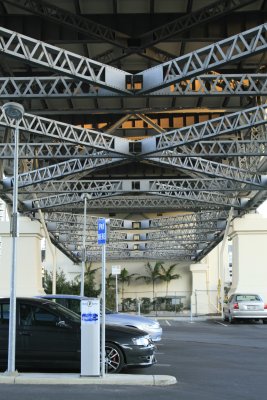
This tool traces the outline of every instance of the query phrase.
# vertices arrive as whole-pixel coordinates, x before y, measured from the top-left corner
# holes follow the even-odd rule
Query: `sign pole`
[[[101,294],[102,304],[101,309],[102,313],[101,336],[101,376],[104,377],[105,375],[105,358],[106,360],[105,351],[105,320],[106,298],[106,293],[105,289],[106,285],[106,251],[107,233],[106,225],[110,222],[104,218],[98,218],[98,245],[102,245],[102,287]]]
[[[116,289],[116,312],[118,312],[118,280],[117,276],[118,276],[116,273],[115,277],[116,287],[115,291]]]
[[[106,276],[105,278],[106,262],[106,253],[105,244],[103,244],[102,247],[102,315],[101,336],[101,374],[104,379],[105,373],[105,357],[106,359],[105,352],[105,313],[106,303],[105,299],[106,295],[105,290],[105,282]]]

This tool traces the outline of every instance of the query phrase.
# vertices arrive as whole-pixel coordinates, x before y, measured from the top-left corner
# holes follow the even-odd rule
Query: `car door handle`
[[[31,332],[19,332],[18,334],[21,336],[32,336]]]

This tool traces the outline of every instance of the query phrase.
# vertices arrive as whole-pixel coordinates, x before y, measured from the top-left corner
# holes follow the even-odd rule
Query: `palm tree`
[[[121,284],[121,286],[122,300],[124,299],[124,295],[125,285],[126,283],[129,287],[131,280],[132,282],[132,278],[137,275],[136,273],[130,274],[129,274],[128,270],[125,269],[127,268],[123,268],[121,271],[120,275],[118,275],[118,279]],[[124,311],[124,305],[123,300],[122,303],[122,311]]]
[[[168,294],[168,288],[170,281],[181,278],[181,275],[179,274],[172,274],[174,269],[175,268],[177,264],[173,264],[167,268],[165,268],[162,264],[160,268],[160,273],[159,273],[162,280],[166,282],[166,298]]]
[[[153,267],[148,261],[147,264],[145,266],[145,270],[147,271],[148,275],[143,275],[136,278],[136,280],[142,279],[148,284],[152,283],[152,286],[153,300],[155,296],[155,284],[158,280],[162,279],[160,274],[160,270],[162,266],[162,263],[159,261],[157,261]]]

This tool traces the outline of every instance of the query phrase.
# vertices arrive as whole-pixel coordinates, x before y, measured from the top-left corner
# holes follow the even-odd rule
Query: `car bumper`
[[[267,312],[265,311],[257,311],[253,312],[249,311],[232,311],[231,313],[233,318],[240,318],[253,319],[259,319],[266,318],[267,320]]]
[[[150,366],[156,363],[155,352],[155,346],[151,344],[152,345],[146,346],[130,346],[132,347],[126,346],[122,346],[126,359],[126,366],[130,366],[141,367]]]

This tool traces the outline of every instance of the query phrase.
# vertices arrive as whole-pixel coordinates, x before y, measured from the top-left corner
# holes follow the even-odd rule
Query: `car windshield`
[[[49,301],[49,305],[47,301],[47,303],[49,307],[52,311],[60,311],[61,315],[65,318],[72,322],[79,323],[80,323],[80,316],[68,309],[57,303],[53,303],[52,301]]]
[[[260,297],[257,295],[237,295],[236,297],[236,301],[261,301]]]

